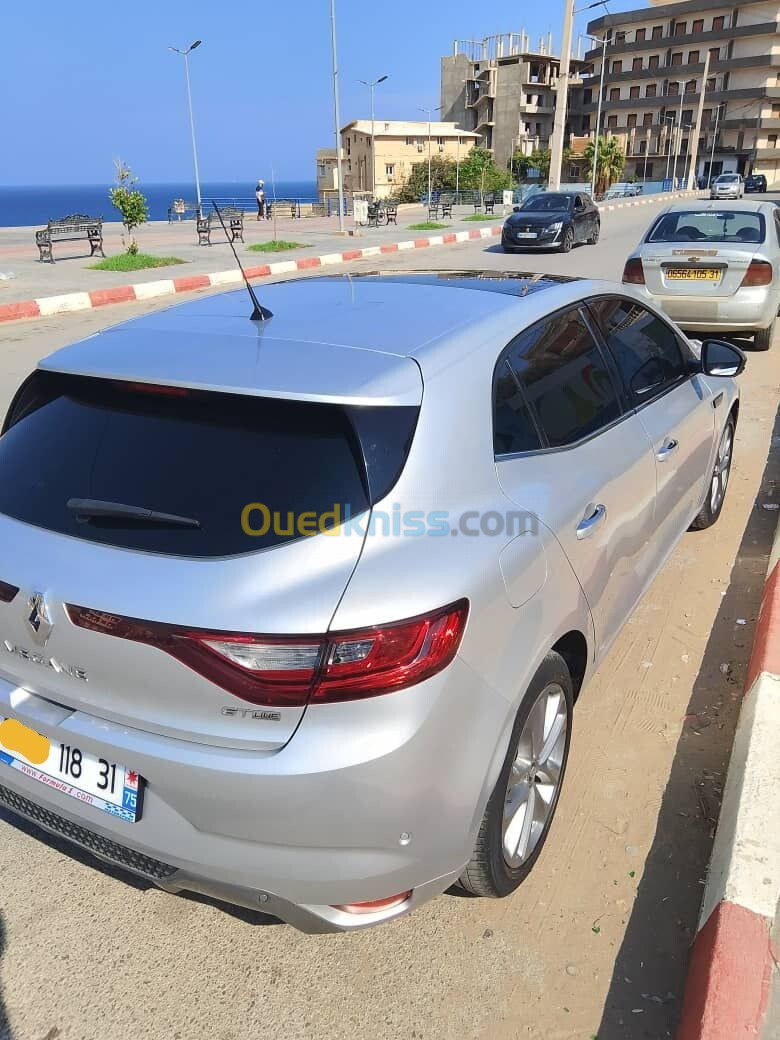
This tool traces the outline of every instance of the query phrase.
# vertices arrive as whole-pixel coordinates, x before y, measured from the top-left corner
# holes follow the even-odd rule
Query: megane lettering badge
[[[33,638],[38,645],[45,646],[51,634],[53,626],[49,614],[44,594],[40,593],[33,593],[28,600],[28,605],[30,612],[27,618],[27,624],[31,631]]]

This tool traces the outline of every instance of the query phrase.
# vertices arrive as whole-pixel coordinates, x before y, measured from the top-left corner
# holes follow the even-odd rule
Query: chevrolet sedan
[[[753,335],[755,349],[766,350],[770,346],[780,304],[780,212],[773,203],[746,201],[719,203],[688,200],[673,205],[658,215],[624,266],[623,282],[633,285],[647,301],[660,307],[683,328],[692,331]]]

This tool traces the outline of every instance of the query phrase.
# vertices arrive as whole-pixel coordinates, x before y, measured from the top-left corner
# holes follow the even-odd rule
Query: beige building
[[[377,119],[374,124],[376,197],[385,198],[394,195],[410,175],[413,165],[427,162],[429,147],[429,121],[389,121]],[[372,120],[356,120],[346,125],[341,131],[343,177],[345,192],[372,194]],[[430,156],[462,160],[479,140],[479,134],[459,129],[454,122],[434,122],[430,124]],[[335,149],[332,160],[335,166]]]
[[[318,199],[323,203],[329,198],[337,197],[338,192],[338,179],[337,152],[335,148],[317,149],[316,156],[316,180]]]
[[[653,0],[653,6],[598,18],[588,24],[589,33],[607,40],[600,132],[616,136],[628,155],[624,175],[656,180],[672,174],[675,154],[678,150],[677,177],[686,177],[700,93],[705,93],[696,175],[708,177],[714,144],[712,176],[722,172],[763,173],[769,185],[780,185],[780,8],[775,0],[690,0],[666,4]],[[586,56],[590,67],[585,71],[582,110],[586,130],[595,131],[602,50],[595,42]],[[704,61],[709,53],[708,79],[703,83]]]

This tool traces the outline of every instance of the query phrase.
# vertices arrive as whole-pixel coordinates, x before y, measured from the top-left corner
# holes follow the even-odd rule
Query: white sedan
[[[780,303],[780,210],[771,202],[700,202],[689,200],[671,205],[657,216],[626,263],[622,282],[634,285],[648,301],[660,307],[683,328],[690,331],[753,335],[755,349],[766,350],[770,346]]]

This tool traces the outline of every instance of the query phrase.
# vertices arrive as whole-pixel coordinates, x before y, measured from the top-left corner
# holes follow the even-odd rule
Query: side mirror
[[[703,342],[701,355],[702,361],[702,370],[705,375],[720,377],[736,377],[742,373],[746,364],[746,356],[738,347],[724,341],[711,339]]]
[[[513,208],[513,212],[515,212],[516,213],[521,211],[521,207],[519,205],[515,205]],[[778,203],[779,204],[780,206],[780,203]]]

